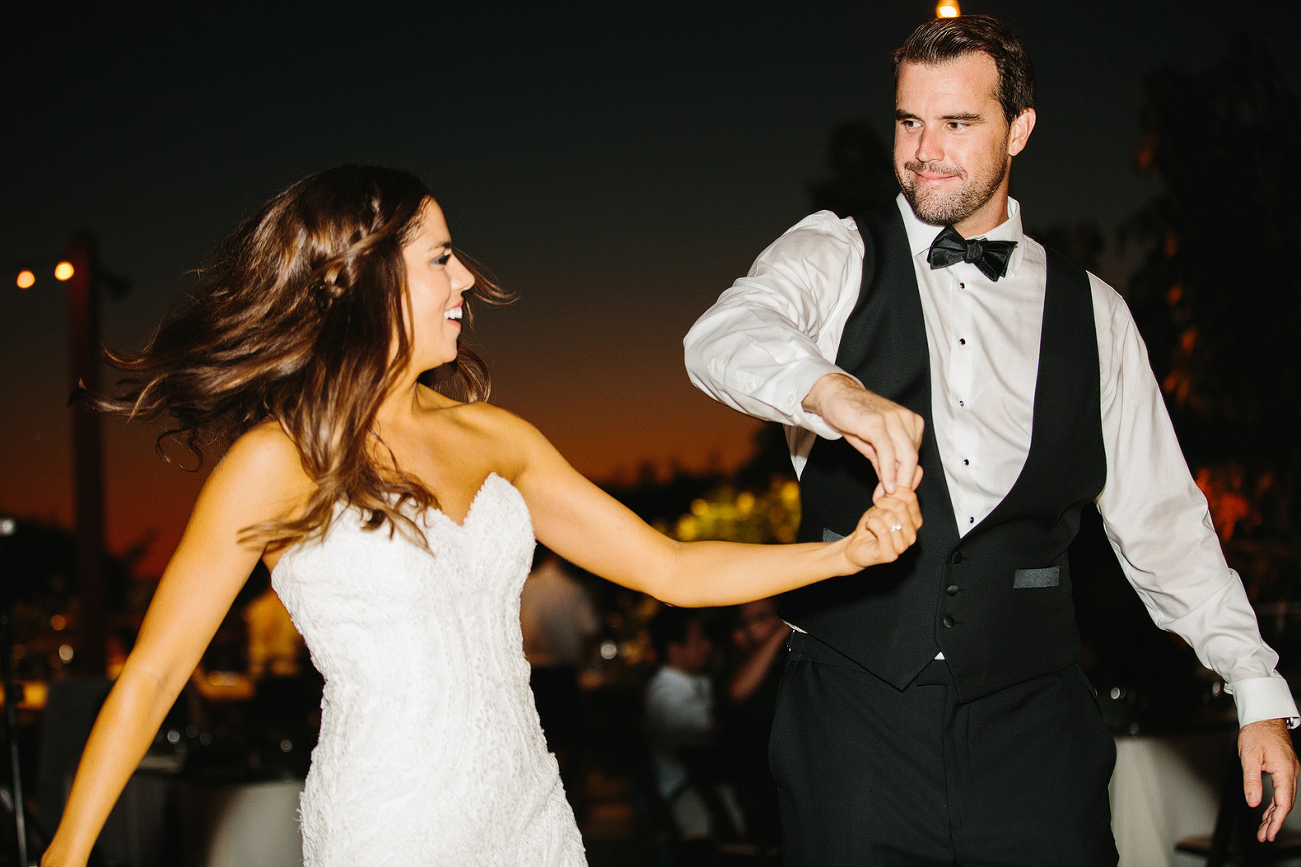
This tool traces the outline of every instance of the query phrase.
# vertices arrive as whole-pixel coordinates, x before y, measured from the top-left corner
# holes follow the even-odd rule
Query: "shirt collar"
[[[1008,216],[1006,220],[989,232],[979,237],[995,240],[1004,240],[1013,241],[1017,244],[1009,259],[1006,277],[1014,277],[1024,257],[1025,247],[1025,240],[1019,204],[1015,199],[1008,197]],[[901,192],[897,198],[897,205],[902,215],[908,239],[910,252],[913,257],[926,253],[943,227],[934,226],[918,219]]]

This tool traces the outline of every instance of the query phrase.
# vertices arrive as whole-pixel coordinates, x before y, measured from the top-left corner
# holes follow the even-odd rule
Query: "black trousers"
[[[784,864],[788,867],[846,867],[864,865],[1081,865],[1116,865],[1118,857],[1111,831],[1108,785],[1115,762],[1115,746],[1086,677],[1074,666],[968,703],[958,703],[947,664],[933,661],[914,683],[901,692],[807,634],[794,633],[791,639],[770,742],[770,758],[781,806]]]

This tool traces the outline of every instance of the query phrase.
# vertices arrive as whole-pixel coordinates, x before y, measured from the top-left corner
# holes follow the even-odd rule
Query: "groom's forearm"
[[[822,356],[815,343],[773,312],[721,302],[705,313],[684,338],[685,364],[692,383],[715,400],[752,417],[808,429],[829,439],[840,435],[815,414],[808,412],[802,404],[816,383],[828,375],[844,373],[832,361]]]

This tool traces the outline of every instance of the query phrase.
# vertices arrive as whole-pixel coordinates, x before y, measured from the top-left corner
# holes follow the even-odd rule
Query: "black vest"
[[[926,422],[919,458],[925,474],[918,493],[924,524],[916,544],[896,562],[785,594],[780,607],[782,617],[901,690],[942,650],[963,702],[1076,663],[1080,651],[1066,550],[1078,530],[1081,507],[1097,498],[1106,479],[1106,465],[1101,423],[1098,352],[1088,273],[1064,256],[1048,250],[1047,279],[1030,449],[1018,480],[992,513],[960,538],[933,429],[928,343],[920,297],[903,220],[894,202],[855,218],[866,248],[860,296],[843,332],[836,363],[872,390],[920,414]],[[819,541],[850,533],[870,503],[878,479],[869,462],[844,441],[816,440],[801,477],[802,518],[799,541]]]

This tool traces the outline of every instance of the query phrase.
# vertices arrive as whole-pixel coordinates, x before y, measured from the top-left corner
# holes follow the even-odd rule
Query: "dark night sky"
[[[104,303],[104,340],[119,347],[139,345],[177,294],[181,279],[257,204],[303,175],[341,162],[374,160],[421,173],[441,200],[457,243],[488,264],[521,300],[502,311],[481,312],[473,338],[495,371],[495,401],[537,423],[579,468],[599,479],[630,473],[641,463],[731,466],[745,457],[755,424],[713,404],[688,386],[679,343],[688,326],[773,237],[808,211],[806,184],[823,175],[828,135],[838,121],[868,117],[888,136],[892,103],[886,55],[935,9],[929,2],[791,3],[754,1],[584,6],[425,3],[408,7],[329,3],[299,7],[232,2],[207,15],[179,5],[163,17],[129,13],[116,5],[88,15],[76,4],[45,4],[10,17],[4,57],[4,106],[0,310],[0,511],[69,520],[64,309],[60,289],[47,276],[24,293],[11,282],[21,263],[53,262],[70,230],[89,228],[99,236],[104,264],[133,281],[129,297]],[[1014,171],[1014,188],[1033,226],[1093,219],[1110,229],[1157,189],[1130,167],[1142,75],[1168,61],[1196,69],[1221,54],[1227,33],[1245,31],[1263,39],[1297,92],[1301,69],[1272,2],[970,2],[963,11],[996,14],[1020,29],[1037,64],[1040,124]],[[177,537],[198,482],[153,458],[150,433],[107,424],[109,543],[116,551],[157,529],[145,571],[157,571]],[[1122,258],[1111,257],[1102,277],[1123,278]]]

